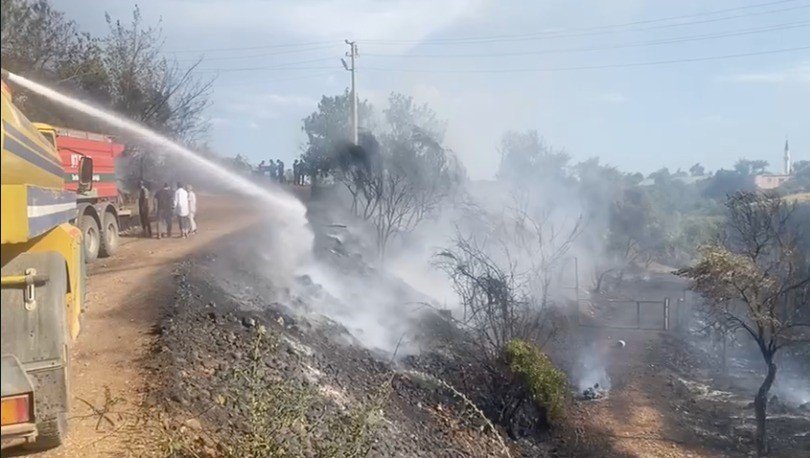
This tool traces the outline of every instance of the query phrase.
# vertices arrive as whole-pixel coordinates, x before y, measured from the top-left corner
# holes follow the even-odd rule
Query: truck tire
[[[96,221],[92,216],[86,215],[79,216],[79,224],[78,224],[83,236],[83,245],[85,253],[85,259],[87,263],[93,261],[98,258],[101,241],[100,229]]]
[[[100,257],[109,257],[115,254],[119,245],[119,226],[116,216],[111,212],[104,212],[102,220],[102,228],[100,241],[99,254]]]

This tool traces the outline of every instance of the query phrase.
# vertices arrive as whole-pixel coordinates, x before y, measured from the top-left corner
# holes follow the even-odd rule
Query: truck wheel
[[[114,255],[119,245],[119,227],[117,219],[113,213],[109,212],[105,212],[103,218],[103,228],[101,234],[101,240],[99,253],[100,257],[108,257]]]
[[[86,215],[79,216],[79,227],[83,235],[83,245],[85,252],[85,260],[88,262],[94,261],[98,257],[100,246],[100,230],[96,221],[92,216]]]

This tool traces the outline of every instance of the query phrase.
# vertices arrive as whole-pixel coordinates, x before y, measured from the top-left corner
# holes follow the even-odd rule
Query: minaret
[[[784,175],[790,175],[792,171],[792,167],[789,146],[787,137],[786,140],[784,150]]]

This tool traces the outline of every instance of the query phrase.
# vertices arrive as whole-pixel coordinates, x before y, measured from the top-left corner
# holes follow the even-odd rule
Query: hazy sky
[[[774,170],[781,167],[782,146],[788,134],[794,159],[810,159],[810,0],[724,0],[702,1],[580,0],[527,1],[395,0],[326,1],[322,0],[139,0],[146,23],[163,22],[166,53],[186,64],[203,55],[202,75],[218,74],[213,92],[211,144],[223,155],[244,154],[254,161],[279,156],[289,165],[305,143],[300,120],[314,110],[321,95],[341,93],[350,81],[339,60],[347,49],[345,37],[359,41],[358,83],[360,96],[381,107],[389,91],[401,91],[430,104],[448,123],[448,145],[458,153],[473,178],[488,178],[497,170],[499,140],[505,130],[535,129],[553,146],[564,148],[578,161],[594,156],[626,170],[648,172],[666,166],[673,170],[701,162],[710,169],[729,167],[739,157],[767,159]],[[61,0],[53,3],[85,30],[99,35],[105,31],[104,12],[128,21],[135,1]]]

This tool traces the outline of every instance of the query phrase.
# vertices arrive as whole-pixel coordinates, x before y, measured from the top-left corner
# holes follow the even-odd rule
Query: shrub
[[[512,373],[520,379],[532,400],[540,409],[546,413],[546,420],[551,423],[561,418],[564,413],[564,407],[567,390],[567,382],[565,374],[554,366],[551,360],[538,348],[527,341],[515,339],[510,341],[506,347],[506,360]]]

